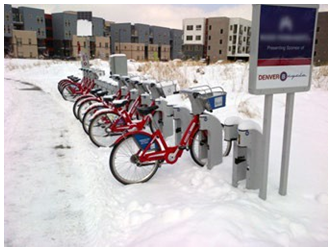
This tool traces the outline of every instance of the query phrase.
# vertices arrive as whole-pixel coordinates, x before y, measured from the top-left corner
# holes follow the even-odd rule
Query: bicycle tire
[[[112,145],[115,141],[117,138],[116,136],[112,136],[111,133],[113,131],[108,131],[108,130],[110,126],[115,120],[119,118],[118,114],[110,110],[105,111],[98,114],[93,117],[90,123],[89,130],[89,137],[93,144],[97,146],[98,147],[108,147]]]
[[[148,181],[154,176],[160,166],[160,162],[156,161],[150,165],[146,166],[139,166],[133,162],[137,156],[136,155],[140,148],[137,144],[133,134],[129,136],[128,138],[123,137],[121,141],[115,145],[110,155],[109,166],[112,174],[116,180],[125,185],[132,184],[143,183]],[[155,147],[157,152],[160,150],[159,142],[157,147]],[[133,176],[129,172],[134,172],[135,178],[128,179]],[[140,133],[145,136],[147,136],[147,134]],[[139,133],[134,135],[140,135]],[[122,169],[122,171],[119,170]]]

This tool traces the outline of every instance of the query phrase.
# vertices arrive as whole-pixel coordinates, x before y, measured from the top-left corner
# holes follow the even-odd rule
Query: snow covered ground
[[[258,192],[246,190],[242,182],[238,189],[231,186],[232,156],[225,158],[223,163],[210,170],[196,166],[187,152],[175,165],[164,165],[148,183],[136,185],[123,186],[114,179],[108,168],[109,149],[95,148],[72,113],[72,104],[63,100],[57,89],[57,82],[68,75],[80,75],[79,62],[73,62],[5,59],[4,90],[5,144],[4,161],[4,246],[328,246],[328,240],[328,129],[328,114],[327,67],[314,68],[313,88],[308,93],[296,93],[288,190],[288,195],[284,197],[278,194],[285,101],[285,95],[275,95],[272,126],[268,194],[267,202],[258,198]],[[217,110],[213,113],[222,121],[229,116],[238,115],[245,119],[252,119],[262,125],[263,97],[248,95],[247,90],[248,64],[243,63],[200,66],[182,64],[175,67],[170,62],[169,67],[176,72],[167,77],[181,76],[187,86],[197,84],[222,85],[228,93],[226,108]],[[132,74],[152,74],[161,69],[159,64],[152,64],[146,72],[142,72],[143,63],[130,62],[129,67]],[[94,67],[108,70],[108,62],[93,60]],[[186,99],[183,105],[190,105]]]

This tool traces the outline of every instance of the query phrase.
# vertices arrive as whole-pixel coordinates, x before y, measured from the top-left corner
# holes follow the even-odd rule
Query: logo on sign
[[[293,22],[289,16],[285,16],[280,19],[279,28],[279,30],[280,32],[287,31],[291,32],[293,29]]]
[[[286,80],[288,76],[286,72],[282,72],[280,75],[280,79],[281,81],[285,81]]]

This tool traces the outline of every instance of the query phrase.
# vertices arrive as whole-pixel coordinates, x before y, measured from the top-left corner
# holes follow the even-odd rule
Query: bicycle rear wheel
[[[123,139],[117,144],[114,147],[111,153],[109,162],[112,175],[114,176],[116,180],[123,184],[130,184],[141,183],[146,182],[151,179],[158,169],[160,163],[157,161],[152,162],[148,164],[140,164],[138,159],[138,155],[142,150],[137,141],[135,136],[140,136],[141,134],[135,134]],[[161,150],[158,144],[153,143],[153,147],[155,148],[148,152],[155,152]],[[147,136],[145,133],[141,136]]]
[[[204,166],[207,162],[207,142],[208,144],[207,137],[207,132],[205,131],[199,130],[194,134],[192,143],[190,146],[190,153],[193,160],[200,166]],[[220,153],[222,153],[224,157],[229,155],[231,148],[231,142],[225,141],[223,141],[223,152]]]

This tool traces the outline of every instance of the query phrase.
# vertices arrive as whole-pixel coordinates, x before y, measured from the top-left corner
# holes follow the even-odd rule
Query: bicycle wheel
[[[148,138],[149,135],[139,133],[122,139],[120,142],[115,145],[111,153],[109,162],[112,175],[122,184],[130,184],[141,183],[146,182],[151,179],[158,169],[159,165],[160,165],[159,161],[156,161],[144,164],[140,164],[138,159],[138,155],[142,150],[140,145],[137,140],[137,136],[139,137]],[[157,142],[152,144],[154,149],[148,152],[155,152],[160,150],[159,144]]]
[[[61,92],[60,92],[63,98],[67,101],[69,101],[74,102],[77,95],[76,93],[79,91],[79,87],[74,84],[67,84],[62,90]]]
[[[90,123],[89,130],[89,136],[91,140],[96,146],[101,147],[108,147],[112,145],[118,137],[116,135],[112,135],[112,131],[110,130],[110,126],[112,125],[115,120],[119,119],[119,115],[114,112],[110,110],[95,115],[92,119]]]
[[[82,125],[84,130],[88,135],[89,133],[89,128],[93,115],[98,111],[102,109],[104,109],[108,108],[108,107],[101,103],[97,103],[89,107],[84,115],[82,121]]]
[[[153,133],[158,129],[160,129],[160,126],[162,122],[162,112],[158,111],[157,111],[152,115],[152,119],[154,120],[154,123],[151,119],[149,122],[149,126],[152,133]],[[158,125],[158,127],[155,126]]]
[[[199,130],[194,134],[192,143],[190,146],[190,153],[193,160],[200,166],[204,166],[207,162],[207,148],[206,150],[207,144],[207,133],[208,132]],[[222,153],[224,157],[228,156],[231,150],[231,147],[232,143],[227,141],[223,140],[223,151]]]
[[[94,97],[92,98],[88,98],[82,101],[78,109],[77,113],[78,121],[79,119],[82,123],[83,117],[84,115],[90,106],[97,103],[101,103],[100,100],[99,100]]]
[[[207,133],[208,132],[199,130],[194,134],[193,139],[191,144],[189,147],[191,156],[195,163],[202,167],[207,163]]]
[[[83,101],[84,100],[87,98],[92,97],[92,95],[82,95],[77,98],[76,99],[73,106],[73,112],[74,116],[78,119],[78,109],[80,105]]]

